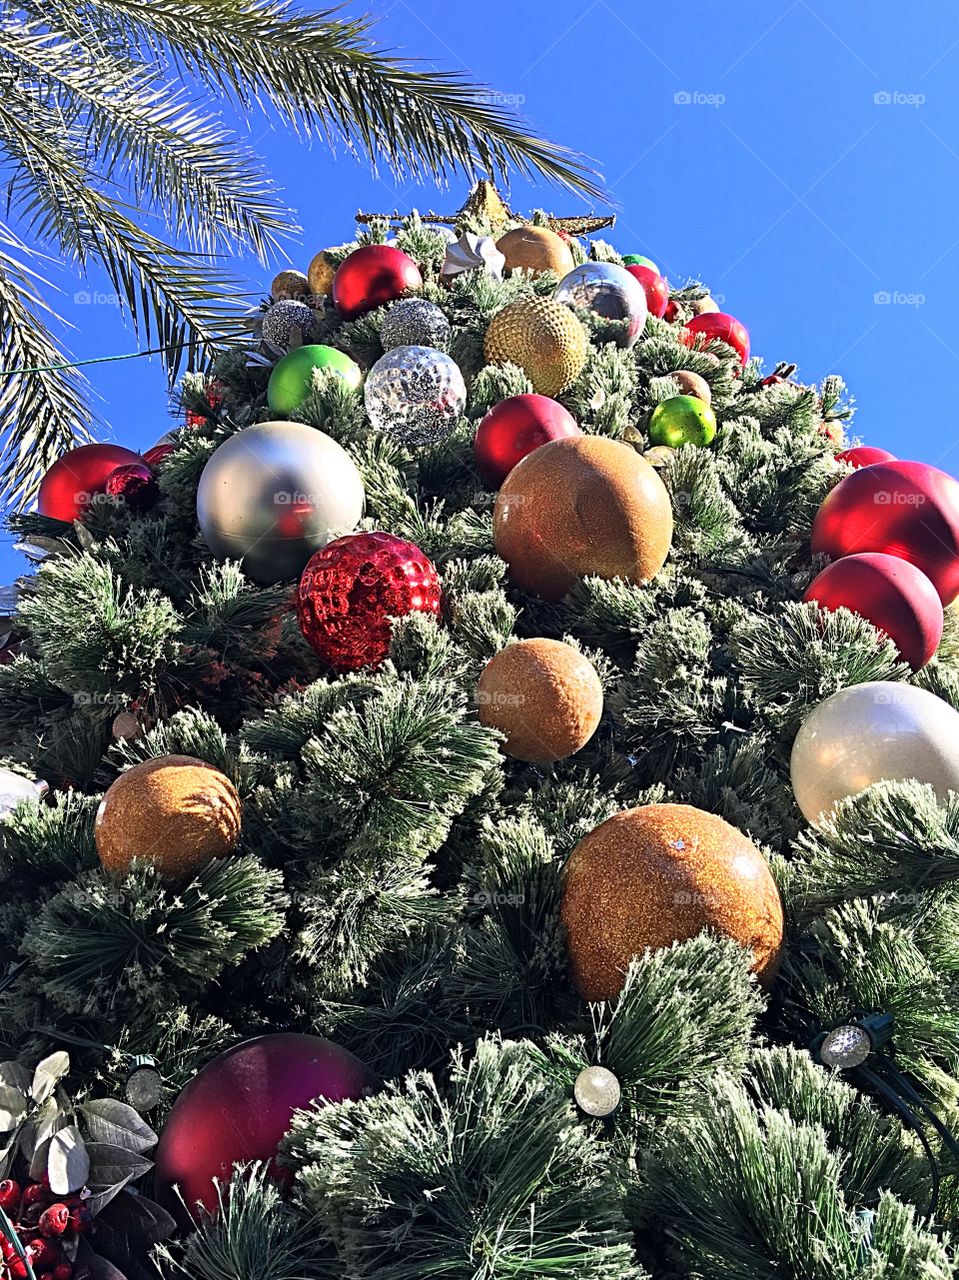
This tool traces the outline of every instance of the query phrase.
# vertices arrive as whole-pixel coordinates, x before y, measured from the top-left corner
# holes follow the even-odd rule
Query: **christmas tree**
[[[943,473],[854,443],[851,402],[838,376],[806,386],[786,364],[765,375],[744,328],[694,280],[668,287],[653,263],[596,237],[604,221],[516,215],[483,186],[448,224],[418,214],[362,218],[356,237],[278,275],[245,341],[183,384],[184,421],[143,458],[111,445],[74,449],[46,474],[37,512],[12,521],[40,562],[19,584],[0,666],[3,909],[0,1221],[6,1275],[44,1280],[149,1276],[494,1280],[538,1278],[952,1276],[959,1088],[959,733],[959,485]]]

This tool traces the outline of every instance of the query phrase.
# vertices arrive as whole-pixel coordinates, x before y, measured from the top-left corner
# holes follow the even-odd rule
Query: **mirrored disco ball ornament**
[[[574,1097],[577,1104],[586,1114],[596,1117],[605,1117],[615,1111],[621,1101],[621,1086],[615,1074],[607,1068],[599,1066],[592,1066],[584,1069],[578,1076],[574,1084]]]
[[[377,361],[367,377],[364,394],[367,413],[374,427],[391,435],[409,449],[434,443],[450,431],[463,413],[466,405],[466,389],[461,370],[448,355],[433,348],[417,345],[402,345],[389,351]]]
[[[562,278],[554,293],[554,298],[558,301],[577,308],[590,311],[599,318],[627,322],[626,345],[633,346],[644,330],[648,309],[645,292],[640,283],[623,267],[617,264],[590,262],[575,268]]]
[[[825,1066],[843,1070],[849,1070],[861,1065],[869,1057],[873,1047],[871,1038],[864,1028],[854,1024],[838,1026],[826,1034],[819,1048],[819,1058]]]
[[[442,310],[432,302],[422,298],[408,298],[397,301],[390,307],[383,320],[380,331],[380,340],[385,352],[401,346],[422,346],[442,350],[446,348],[451,334],[451,326]]]

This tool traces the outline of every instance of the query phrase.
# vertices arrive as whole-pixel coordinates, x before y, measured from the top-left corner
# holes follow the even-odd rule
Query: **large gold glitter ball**
[[[241,824],[241,802],[234,786],[223,773],[202,760],[187,756],[169,755],[137,764],[114,781],[104,796],[95,818],[95,841],[101,863],[106,871],[125,875],[135,859],[154,866],[165,879],[181,879],[210,860],[230,854],[239,839]]]
[[[752,950],[752,970],[766,989],[772,985],[781,959],[784,923],[781,899],[764,856],[744,834],[718,816],[685,804],[653,804],[619,813],[598,826],[576,846],[565,867],[561,919],[566,931],[573,984],[585,1000],[610,1000],[620,993],[631,958],[694,937],[707,928]]]
[[[482,672],[475,694],[480,722],[507,735],[502,749],[507,756],[531,763],[546,764],[568,757],[583,748],[593,735],[603,714],[603,689],[593,664],[571,645],[548,638],[534,638],[511,643],[493,657]]]
[[[298,300],[307,297],[311,292],[308,278],[300,271],[289,268],[281,271],[274,277],[270,289],[270,293],[274,301],[287,300]]]
[[[556,396],[573,382],[584,366],[588,347],[588,339],[582,323],[569,307],[550,298],[536,297],[518,299],[495,314],[487,330],[484,346],[485,359],[492,364],[514,363],[524,369],[538,395]]]
[[[547,228],[529,225],[516,228],[507,232],[496,241],[497,247],[504,256],[506,270],[521,269],[537,273],[550,271],[563,278],[575,265],[569,245],[555,232]]]
[[[326,250],[322,250],[314,256],[309,265],[307,275],[310,294],[316,297],[332,295],[333,278],[336,272],[337,266]]]
[[[667,489],[654,468],[628,445],[605,437],[584,435],[552,441],[537,448],[512,468],[498,493],[492,517],[495,548],[508,565],[512,582],[543,599],[560,599],[581,576],[593,575],[608,579],[620,577],[639,586],[650,581],[663,566],[670,548],[673,529],[672,509]]]

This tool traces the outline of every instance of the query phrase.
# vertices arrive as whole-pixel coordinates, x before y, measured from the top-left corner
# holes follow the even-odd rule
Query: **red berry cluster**
[[[37,1280],[91,1280],[92,1274],[90,1267],[71,1264],[64,1248],[64,1242],[88,1230],[91,1219],[90,1211],[75,1194],[56,1200],[45,1177],[41,1182],[28,1182],[24,1185],[11,1179],[0,1181],[0,1206],[13,1224]],[[10,1241],[0,1234],[0,1254],[2,1258],[0,1280],[26,1280],[28,1273],[26,1265]]]

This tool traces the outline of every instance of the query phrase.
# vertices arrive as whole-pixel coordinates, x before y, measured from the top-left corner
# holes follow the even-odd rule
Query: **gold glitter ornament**
[[[708,383],[701,375],[689,370],[680,370],[672,372],[670,376],[679,389],[679,394],[692,396],[702,400],[707,404],[711,404],[711,389]]]
[[[536,273],[551,271],[561,278],[573,269],[575,264],[569,245],[555,232],[546,227],[524,225],[507,232],[497,240],[496,246],[504,256],[507,270],[522,269]]]
[[[593,664],[569,644],[546,638],[535,638],[511,643],[493,657],[483,671],[477,687],[476,698],[480,723],[507,734],[502,750],[508,756],[531,763],[546,764],[568,757],[581,749],[593,736],[603,713],[603,689]]]
[[[670,548],[673,529],[672,507],[666,487],[654,469],[629,445],[605,437],[584,435],[547,442],[514,465],[499,490],[492,515],[495,550],[508,563],[512,582],[543,599],[559,599],[568,592],[580,576],[595,575],[606,579],[621,578],[638,585],[648,582],[662,568]]]
[[[598,826],[577,845],[565,866],[561,919],[566,930],[573,984],[585,1000],[611,1000],[621,991],[629,961],[649,948],[656,950],[693,937],[707,928],[753,950],[752,968],[764,988],[772,985],[781,959],[784,923],[781,898],[763,855],[745,835],[718,816],[684,804],[653,804],[619,813]]]
[[[514,363],[523,369],[538,394],[555,397],[574,381],[585,364],[588,345],[586,332],[581,322],[569,308],[549,297],[520,298],[494,314],[487,331],[484,344],[485,360],[492,364]]]
[[[284,269],[275,276],[270,287],[270,293],[274,301],[287,300],[301,300],[309,295],[311,291],[308,279],[302,272],[294,269]]]
[[[326,250],[322,250],[314,256],[309,265],[307,275],[310,294],[315,297],[328,296],[332,294],[332,286],[337,267]]]
[[[165,879],[178,879],[196,870],[208,861],[229,854],[239,839],[241,824],[241,801],[231,781],[220,771],[200,759],[171,754],[136,765],[116,779],[103,797],[95,818],[95,841],[100,861],[106,871],[126,875],[134,859],[153,865]]]

